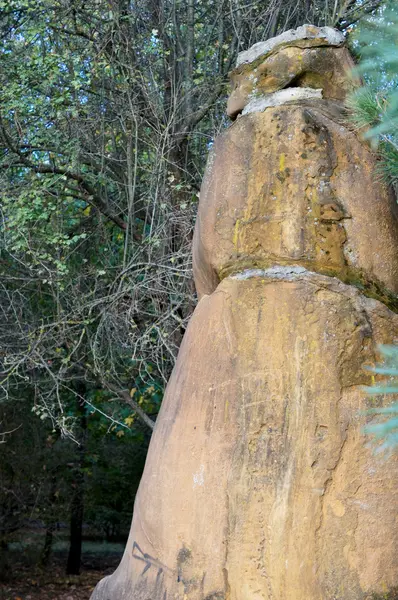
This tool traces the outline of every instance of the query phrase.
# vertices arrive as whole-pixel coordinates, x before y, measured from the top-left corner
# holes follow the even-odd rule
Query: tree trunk
[[[50,558],[52,549],[53,539],[54,524],[50,524],[46,530],[45,539],[43,548],[40,562],[42,566],[47,566]]]
[[[48,564],[51,554],[53,542],[53,533],[55,529],[55,521],[53,513],[52,515],[52,510],[56,501],[56,495],[57,479],[55,475],[52,475],[51,482],[51,486],[49,496],[49,508],[51,517],[49,521],[46,525],[46,531],[44,544],[40,560],[40,565],[45,566]]]
[[[71,504],[70,525],[70,544],[67,562],[66,573],[77,575],[80,573],[82,542],[83,522],[84,510],[84,497],[85,479],[84,475],[85,457],[85,440],[87,427],[84,400],[85,387],[83,383],[78,389],[77,400],[77,410],[80,417],[81,437],[79,446],[77,450],[78,454],[75,469],[73,485],[73,495]]]
[[[82,540],[83,517],[84,511],[84,484],[83,475],[81,472],[75,479],[75,486],[71,509],[70,530],[70,544],[66,570],[67,574],[79,575],[80,571]]]

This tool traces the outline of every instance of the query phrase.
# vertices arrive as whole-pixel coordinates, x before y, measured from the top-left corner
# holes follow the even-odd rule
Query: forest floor
[[[46,568],[41,568],[31,563],[25,549],[18,556],[15,550],[6,557],[8,568],[4,569],[0,581],[0,600],[89,600],[95,586],[101,578],[112,573],[118,565],[122,555],[123,546],[118,544],[96,544],[89,543],[87,548],[83,545],[82,565],[81,574],[77,576],[65,575],[65,568],[67,552],[61,551],[54,552],[51,562]]]
[[[0,600],[89,600],[91,594],[96,584],[107,572],[91,570],[87,571],[82,570],[81,575],[77,576],[65,576],[65,570],[59,566],[53,565],[44,571],[42,570],[22,568],[13,569],[12,577],[6,582],[0,583]]]

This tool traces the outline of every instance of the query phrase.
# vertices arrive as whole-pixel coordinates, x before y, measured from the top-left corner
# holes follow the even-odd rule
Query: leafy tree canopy
[[[228,74],[240,49],[304,22],[346,28],[381,3],[375,0],[340,0],[329,4],[320,0],[264,0],[257,2],[198,0],[170,0],[137,2],[124,0],[0,0],[0,175],[1,183],[0,296],[2,314],[0,328],[0,382],[4,399],[18,396],[27,385],[34,389],[35,411],[43,418],[51,418],[66,436],[73,431],[74,415],[68,407],[82,380],[88,388],[84,400],[120,423],[120,403],[111,401],[116,398],[127,403],[150,427],[158,410],[163,388],[170,374],[194,302],[190,260],[190,243],[199,187],[208,148],[218,129],[225,125],[224,103]]]

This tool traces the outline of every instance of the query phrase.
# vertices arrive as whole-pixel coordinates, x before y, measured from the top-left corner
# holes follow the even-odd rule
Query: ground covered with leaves
[[[114,552],[104,555],[83,555],[83,565],[79,576],[65,575],[65,556],[61,555],[55,556],[48,567],[44,568],[27,564],[26,556],[22,556],[18,559],[10,561],[8,571],[4,572],[0,585],[0,600],[89,600],[95,586],[101,578],[112,573],[119,563],[121,556],[120,552]]]
[[[64,570],[60,567],[52,567],[43,572],[25,569],[16,569],[9,581],[0,584],[0,600],[88,600],[97,582],[103,577],[104,573],[96,570],[82,571],[81,576],[65,576]]]

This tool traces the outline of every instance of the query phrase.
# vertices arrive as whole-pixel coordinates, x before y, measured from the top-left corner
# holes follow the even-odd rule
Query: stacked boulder
[[[92,600],[358,600],[375,597],[392,598],[398,583],[398,457],[384,461],[365,445],[361,429],[367,402],[362,387],[369,382],[370,373],[362,368],[377,361],[377,344],[398,342],[398,211],[394,196],[375,175],[375,158],[366,143],[344,123],[344,99],[356,82],[348,75],[353,63],[339,31],[306,25],[242,52],[232,76],[233,89],[227,110],[234,122],[216,141],[210,155],[201,192],[193,251],[195,280],[200,300],[190,322],[161,408],[136,501],[131,531],[123,560],[115,573],[98,584]]]

